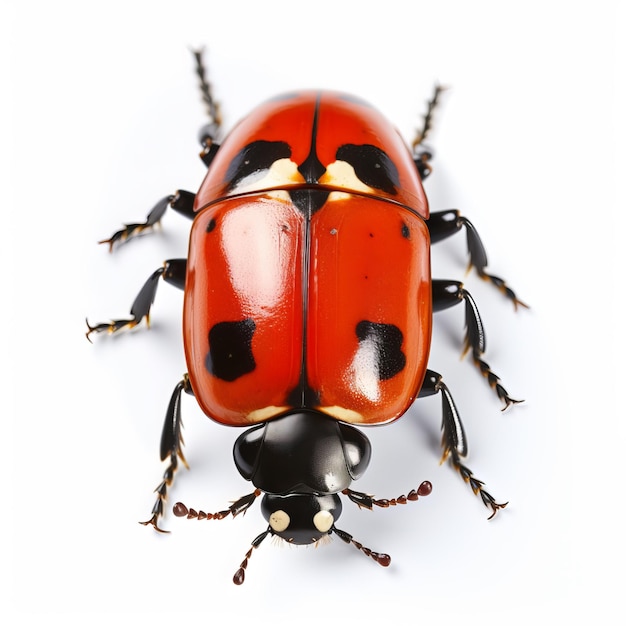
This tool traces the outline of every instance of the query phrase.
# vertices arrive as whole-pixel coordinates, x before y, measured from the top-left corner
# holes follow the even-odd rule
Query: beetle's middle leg
[[[513,399],[502,385],[499,378],[491,369],[489,365],[481,358],[486,348],[486,341],[484,328],[476,304],[471,295],[463,286],[461,282],[449,280],[432,280],[433,311],[435,312],[443,310],[460,303],[465,302],[465,315],[466,329],[463,356],[470,350],[474,363],[500,398],[505,404],[503,410],[522,401]]]
[[[145,318],[149,326],[150,310],[155,298],[160,277],[166,282],[184,290],[186,277],[187,259],[171,259],[164,262],[163,266],[155,271],[148,279],[143,286],[132,304],[130,312],[131,318],[115,319],[108,322],[91,325],[87,322],[88,330],[86,336],[90,340],[90,334],[105,332],[112,334],[124,328],[131,328],[137,325]]]

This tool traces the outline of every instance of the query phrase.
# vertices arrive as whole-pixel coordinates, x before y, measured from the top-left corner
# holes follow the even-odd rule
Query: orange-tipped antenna
[[[387,568],[391,562],[391,558],[389,554],[375,552],[373,551],[354,539],[352,535],[344,531],[339,529],[333,525],[331,532],[333,532],[346,543],[351,543],[358,549],[378,563],[380,565]]]
[[[231,515],[233,518],[240,514],[245,513],[249,507],[253,504],[255,500],[262,492],[258,488],[252,493],[248,494],[235,501],[225,510],[213,513],[207,513],[201,510],[197,511],[193,508],[189,508],[181,502],[177,502],[173,508],[174,515],[178,517],[186,517],[187,519],[210,520],[220,520]]]
[[[388,499],[376,499],[371,495],[362,492],[358,492],[350,489],[345,489],[341,492],[361,508],[365,508],[372,510],[373,506],[384,508],[401,504],[405,504],[410,501],[417,501],[420,497],[424,497],[428,495],[432,492],[432,484],[428,481],[423,481],[417,489],[412,489],[408,494],[408,496],[402,495],[396,498]]]
[[[246,570],[253,551],[255,549],[260,545],[267,535],[273,533],[269,526],[268,529],[259,535],[252,541],[251,546],[233,577],[234,584],[241,585],[245,580],[245,572]]]

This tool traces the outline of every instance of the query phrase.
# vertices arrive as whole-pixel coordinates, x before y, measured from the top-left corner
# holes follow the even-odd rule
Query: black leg
[[[423,118],[423,122],[422,129],[418,131],[415,138],[412,143],[413,154],[413,158],[421,180],[423,180],[431,173],[432,169],[430,161],[433,157],[432,150],[425,146],[423,142],[432,128],[433,114],[439,103],[440,97],[445,88],[436,84],[432,98],[427,102],[427,111]]]
[[[462,282],[445,280],[432,280],[433,311],[437,312],[463,302],[465,303],[465,314],[466,332],[464,342],[463,357],[469,350],[472,356],[472,360],[505,405],[503,410],[514,404],[523,402],[512,398],[500,383],[500,378],[493,372],[488,364],[481,358],[486,348],[486,340],[484,328],[475,302],[469,292],[464,289]]]
[[[144,222],[125,224],[123,228],[117,231],[110,237],[99,242],[108,245],[111,252],[116,244],[124,242],[159,224],[168,206],[193,221],[195,216],[194,207],[195,193],[183,190],[178,190],[173,194],[169,195],[158,201],[148,214]],[[203,150],[200,156],[205,164],[209,166],[216,153],[219,146],[215,141],[219,133],[221,122],[219,107],[212,97],[210,85],[206,78],[206,71],[202,61],[202,50],[193,52],[196,63],[196,70],[200,83],[200,88],[208,117],[208,121],[200,130],[199,137]]]
[[[152,517],[148,520],[140,523],[144,525],[150,525],[159,532],[168,532],[161,529],[158,525],[159,520],[163,515],[164,504],[167,498],[168,488],[172,485],[178,466],[179,459],[187,469],[187,463],[182,452],[183,441],[182,434],[182,422],[180,406],[182,391],[193,395],[187,374],[176,386],[172,394],[165,417],[160,446],[160,457],[163,462],[169,457],[169,464],[165,471],[161,482],[156,489],[157,497],[151,513]]]
[[[458,232],[464,227],[466,228],[467,244],[470,258],[469,263],[469,268],[474,267],[481,278],[490,282],[500,290],[507,298],[513,302],[515,309],[518,305],[527,308],[526,304],[517,298],[515,292],[508,287],[503,279],[486,272],[487,262],[487,256],[486,251],[478,233],[471,222],[460,214],[459,210],[448,210],[440,212],[432,213],[427,223],[431,238],[431,242],[435,243],[451,236]]]
[[[150,317],[150,310],[156,294],[160,277],[166,282],[184,290],[185,283],[187,259],[172,259],[167,261],[149,277],[141,289],[132,305],[130,313],[133,318],[127,319],[116,319],[106,323],[100,323],[92,326],[87,322],[88,331],[86,335],[89,340],[92,333],[106,332],[111,334],[125,328],[132,328],[138,324],[145,318],[149,327]]]
[[[508,503],[499,504],[483,487],[484,483],[473,476],[473,472],[461,462],[461,458],[467,456],[468,450],[468,445],[460,415],[451,395],[440,374],[428,369],[419,397],[425,397],[440,393],[442,398],[442,445],[443,449],[442,462],[449,458],[453,466],[470,486],[474,493],[480,496],[484,505],[492,510],[489,520],[493,518],[499,509],[503,509]]]
[[[212,93],[211,86],[206,77],[206,69],[202,60],[203,50],[193,51],[196,65],[196,73],[198,77],[200,89],[205,106],[208,119],[207,123],[202,127],[199,133],[199,139],[203,149],[199,156],[208,168],[209,167],[219,147],[216,141],[219,134],[221,123],[221,116],[218,103],[214,99]]]
[[[152,228],[159,223],[165,212],[168,206],[179,213],[190,219],[194,219],[195,215],[193,210],[195,195],[189,191],[179,190],[173,194],[162,198],[151,210],[148,214],[145,221],[141,223],[133,223],[127,224],[121,229],[115,232],[110,238],[99,241],[98,244],[109,244],[109,251],[112,251],[115,244],[125,242],[144,231]]]

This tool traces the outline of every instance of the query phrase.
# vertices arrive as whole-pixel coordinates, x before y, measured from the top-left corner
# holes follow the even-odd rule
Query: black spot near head
[[[216,225],[216,221],[215,219],[211,219],[208,224],[206,228],[206,232],[209,233],[213,231]]]
[[[209,351],[205,360],[205,367],[211,374],[220,379],[231,382],[255,369],[256,365],[252,350],[251,342],[256,326],[252,319],[248,318],[240,321],[216,323],[210,330],[208,335],[209,345]]]
[[[375,347],[376,352],[378,375],[380,380],[386,380],[390,379],[404,369],[406,362],[406,357],[401,349],[403,340],[403,336],[401,330],[396,326],[392,324],[379,323],[363,320],[356,325],[356,335],[360,342],[370,341]]]
[[[399,183],[399,175],[396,166],[386,153],[378,147],[368,144],[362,145],[346,144],[337,149],[336,159],[349,163],[354,169],[356,175],[360,181],[369,186],[391,194],[396,194]]]
[[[255,173],[267,170],[271,167],[274,162],[280,159],[291,157],[291,148],[286,142],[276,141],[272,142],[263,140],[259,140],[247,145],[235,156],[230,164],[226,173],[226,181],[229,189],[235,188],[237,184],[247,177]]]
[[[404,223],[402,223],[401,229],[401,233],[404,238],[409,239],[410,239],[410,230],[408,226]]]

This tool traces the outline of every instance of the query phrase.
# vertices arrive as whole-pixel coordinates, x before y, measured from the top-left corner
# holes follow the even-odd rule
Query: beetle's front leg
[[[193,210],[195,195],[188,191],[178,190],[173,194],[165,197],[160,200],[155,205],[148,214],[144,222],[125,224],[123,228],[117,231],[109,238],[99,241],[100,244],[108,244],[110,252],[116,243],[122,243],[143,232],[144,231],[152,228],[159,223],[167,208],[169,207],[188,218],[192,219],[196,216]]]
[[[451,395],[440,374],[431,370],[427,370],[424,382],[418,397],[425,397],[440,393],[442,398],[442,445],[443,449],[442,462],[449,458],[453,466],[470,486],[475,494],[480,496],[484,505],[492,510],[491,519],[496,515],[497,511],[506,507],[508,503],[497,503],[493,497],[483,487],[484,483],[473,476],[473,472],[460,461],[468,455],[468,445],[460,415]]]
[[[518,299],[514,291],[508,286],[504,280],[485,271],[487,264],[487,256],[485,248],[473,224],[457,210],[448,210],[431,214],[427,223],[432,243],[436,243],[453,235],[465,227],[466,231],[468,252],[470,257],[468,269],[474,267],[481,278],[490,282],[500,290],[513,304],[517,310],[518,305],[529,309],[527,304]]]
[[[168,489],[172,484],[177,470],[179,459],[187,469],[187,463],[182,452],[183,441],[182,434],[182,421],[180,408],[182,391],[194,395],[186,373],[183,378],[176,386],[172,394],[165,417],[160,444],[160,457],[163,462],[169,457],[169,464],[165,471],[161,482],[156,489],[157,497],[151,512],[153,516],[148,520],[140,523],[144,525],[150,525],[160,532],[166,532],[158,526],[159,519],[163,516],[163,511]]]
[[[171,259],[164,262],[163,266],[155,271],[146,281],[132,304],[130,312],[131,318],[117,319],[91,326],[87,320],[88,329],[86,336],[89,341],[92,333],[106,332],[111,334],[125,328],[132,328],[138,324],[145,318],[149,327],[150,317],[150,310],[155,298],[160,278],[169,283],[181,289],[185,287],[187,259]]]
[[[503,410],[513,405],[524,401],[513,399],[500,383],[500,379],[491,369],[489,365],[481,358],[486,348],[486,340],[484,328],[476,304],[471,295],[463,286],[462,282],[447,280],[432,280],[433,311],[437,312],[463,302],[465,303],[465,313],[466,329],[463,356],[470,350],[474,363],[500,398],[505,404]]]

